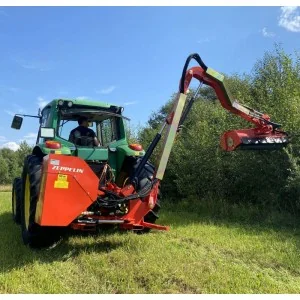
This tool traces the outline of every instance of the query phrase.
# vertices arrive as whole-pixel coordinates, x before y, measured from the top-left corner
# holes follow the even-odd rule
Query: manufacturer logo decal
[[[63,171],[75,173],[82,173],[80,174],[84,173],[84,169],[79,168],[75,168],[60,166],[56,166],[56,165],[52,167],[52,170],[57,171]]]

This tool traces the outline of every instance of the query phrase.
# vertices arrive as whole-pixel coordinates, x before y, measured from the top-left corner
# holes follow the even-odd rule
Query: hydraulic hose
[[[188,69],[189,64],[192,59],[196,60],[202,68],[203,69],[206,71],[207,69],[207,67],[204,63],[199,55],[200,54],[194,53],[190,55],[189,55],[187,59],[186,60],[182,73],[180,84],[180,93],[184,93],[184,85],[186,73]]]

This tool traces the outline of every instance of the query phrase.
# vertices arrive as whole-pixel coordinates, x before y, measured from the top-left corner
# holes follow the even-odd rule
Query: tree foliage
[[[20,146],[18,150],[16,151],[10,150],[12,149],[4,148],[0,149],[0,184],[11,184],[16,177],[20,177],[22,171],[24,160],[25,157],[32,152],[32,147],[28,145],[27,141],[23,141],[19,146]]]

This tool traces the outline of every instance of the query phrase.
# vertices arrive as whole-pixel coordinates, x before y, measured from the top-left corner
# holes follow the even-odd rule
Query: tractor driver
[[[95,132],[91,129],[89,127],[88,118],[83,116],[78,119],[78,122],[79,126],[74,129],[70,132],[69,139],[69,141],[75,144],[83,146],[99,146],[100,144],[96,136]]]

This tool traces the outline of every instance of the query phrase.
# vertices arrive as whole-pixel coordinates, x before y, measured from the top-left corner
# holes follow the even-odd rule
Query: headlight
[[[59,100],[58,103],[59,106],[61,106],[65,103],[64,102],[63,100]]]
[[[72,108],[71,107],[73,106],[73,102],[71,101],[68,102],[68,107]]]

